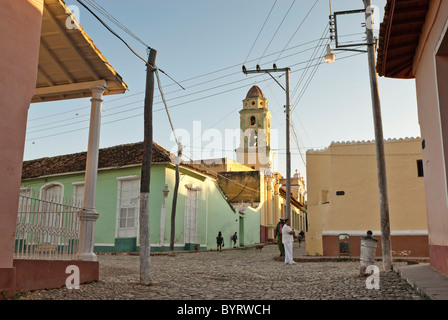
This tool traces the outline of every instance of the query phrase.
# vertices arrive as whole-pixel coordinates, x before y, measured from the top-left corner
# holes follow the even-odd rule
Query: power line
[[[283,18],[277,29],[271,39],[264,51],[262,55],[263,56],[265,54],[271,43],[275,37],[281,26],[288,15],[290,11],[295,3],[296,0],[293,0],[292,4],[291,5],[286,13]],[[259,58],[257,65],[260,62],[261,58]]]
[[[80,110],[83,110],[90,107],[90,105],[86,105],[85,107],[79,108],[74,109],[41,117],[28,119],[28,122],[38,121],[39,120],[57,116]],[[182,81],[183,83],[199,78],[224,71],[236,67],[240,67],[242,64],[237,64],[231,66],[213,71],[200,75],[189,78]],[[113,99],[104,101],[103,104],[129,98],[138,95],[142,94],[146,91],[143,91]],[[198,84],[195,84],[189,87],[190,88],[212,81],[214,81],[237,74],[241,74],[241,70],[233,73],[223,76],[207,81],[202,82]],[[319,41],[319,42],[324,38],[320,38],[310,41],[306,42],[284,50],[285,51],[291,50],[300,47],[307,45],[311,43]],[[283,59],[302,53],[315,49],[316,48],[310,48],[292,54],[288,56],[284,56]],[[338,37],[344,37],[356,35],[364,33],[354,33],[345,35],[341,35]],[[262,58],[268,57],[276,54],[282,51],[278,51],[261,57]],[[180,90],[175,90],[166,94],[168,95]],[[170,86],[175,84],[167,84],[166,87]],[[254,61],[258,59],[256,58],[248,61]],[[159,71],[163,72],[162,71],[159,67]],[[270,61],[272,62],[276,60]]]
[[[118,20],[114,17],[103,7],[94,0],[85,0],[99,12],[109,20],[121,29],[126,33],[142,44],[146,48],[150,48],[148,44],[147,44],[136,35],[130,30],[126,27]]]
[[[283,49],[280,53],[276,60],[278,60],[281,55],[286,48],[289,44],[290,42],[306,20],[313,9],[319,0],[316,0],[315,2],[302,21],[299,25],[297,29],[296,29],[294,33],[289,40]]]
[[[124,40],[113,30],[100,18],[85,4],[80,0],[77,0],[80,4],[90,12],[101,24],[115,36],[125,44],[133,54],[143,61],[144,61],[147,66],[153,69],[155,69],[155,67],[151,65],[134,50],[128,43]],[[147,49],[153,49],[148,46]]]
[[[172,121],[169,113],[168,109],[163,93],[160,81],[159,75],[157,69],[156,72],[155,72],[158,84],[159,90],[161,94],[162,98],[165,108],[169,121],[174,137],[177,145],[179,146],[179,143],[177,139]]]
[[[68,111],[66,111],[32,119],[28,119],[28,122],[30,122],[57,116],[80,110],[83,110],[90,107],[90,105],[86,105],[85,107],[75,109]],[[237,71],[232,73],[212,79],[205,81],[189,86],[191,88],[201,85],[205,83],[208,83],[226,78],[241,73],[241,71]],[[230,69],[234,67],[240,66],[240,64],[236,65],[229,67],[208,73],[206,74],[197,76],[187,79],[181,82],[186,82],[195,79],[209,75],[220,72]],[[106,103],[124,99],[144,93],[146,91],[142,91],[137,93],[123,97],[118,98],[102,102]],[[307,48],[309,49],[302,50],[282,58],[283,59],[309,51],[315,48]],[[319,41],[320,39],[315,40],[293,47],[295,48],[303,46],[313,42]],[[183,90],[175,90],[167,93],[166,96],[171,94]],[[272,55],[272,54],[265,56],[267,57]],[[170,87],[170,84],[166,85]]]
[[[325,36],[328,31],[328,26],[326,25],[324,30],[317,45],[316,45],[312,54],[309,59],[308,63],[307,64],[307,68],[312,62],[314,58],[315,60],[316,53],[318,52],[318,48],[322,46],[323,41],[325,38]],[[300,78],[293,91],[291,96],[293,97],[300,86],[308,71],[308,69],[306,69],[306,71],[302,73],[302,74]]]
[[[246,63],[248,58],[254,47],[254,46],[258,39],[261,33],[265,26],[265,25],[269,18],[277,2],[277,0],[275,0],[275,1],[271,8],[269,13],[264,22],[262,27],[259,32],[256,38],[253,43],[251,48],[243,64],[244,66]]]
[[[246,85],[241,86],[237,87],[231,89],[216,93],[203,97],[191,100],[168,107],[169,109],[181,106],[194,102],[226,93],[246,87]],[[85,128],[75,129],[45,136],[27,139],[26,141],[32,141],[36,140],[55,136],[63,134],[70,133],[77,131],[88,129],[88,127]],[[104,125],[133,118],[141,116],[140,114],[122,118],[101,124]],[[363,53],[356,53],[351,55],[339,58],[341,60],[362,54]],[[291,71],[291,73],[298,72],[306,69],[307,68],[297,69],[298,70]],[[164,110],[164,108],[160,108],[153,111],[155,112]],[[264,82],[271,79],[260,80],[259,83]],[[323,64],[326,62],[318,62],[317,65]],[[128,111],[118,112],[121,113],[131,111],[131,110],[126,110]],[[139,106],[138,108],[143,108],[143,106]],[[136,108],[131,109],[135,111]],[[316,66],[313,65],[309,67]],[[119,113],[114,113],[117,114]]]
[[[239,80],[238,80],[220,85],[210,88],[205,89],[190,93],[170,99],[170,101],[179,99],[194,95],[212,90],[233,84],[246,81],[248,80],[244,78]],[[225,78],[234,75],[235,73],[227,75],[197,84],[190,87],[190,88],[207,83]],[[36,125],[38,126],[30,127],[29,129],[53,124],[54,123],[58,123],[68,121],[73,119],[60,120],[46,124]],[[108,110],[113,110],[119,108],[136,103],[141,101],[136,101],[130,103],[109,108]],[[65,114],[67,113],[64,112],[56,114],[58,115]],[[302,64],[306,62],[300,62],[294,65]],[[114,113],[105,116],[105,117],[116,114],[118,113]],[[136,110],[135,108],[127,110],[128,111]],[[300,52],[301,53],[311,49],[307,49]],[[51,117],[56,115],[49,115],[47,117]],[[47,118],[45,117],[37,118],[42,119]],[[167,94],[173,93],[172,91]],[[47,128],[42,130],[48,130]],[[78,108],[74,111],[79,110]],[[154,104],[161,103],[158,102]],[[87,108],[88,106],[84,107]],[[236,72],[239,73],[241,72]],[[173,91],[176,92],[178,91]],[[121,113],[123,112],[118,112]],[[87,116],[89,115],[84,115]]]
[[[100,18],[86,5],[80,0],[77,0],[80,4],[90,12],[99,22],[115,36],[124,43],[133,54],[143,61],[146,65],[154,70],[156,69],[156,66],[152,66],[147,60],[142,57],[124,40],[113,30]],[[113,23],[140,42],[145,46],[147,50],[151,50],[151,47],[145,43],[127,28],[123,25],[116,19],[111,16],[105,9],[101,7],[104,10],[100,10],[100,12],[106,12],[106,16],[108,19],[113,21]],[[165,72],[159,68],[158,69],[183,89],[186,89],[182,86]]]
[[[299,94],[298,98],[295,100],[293,109],[291,110],[293,111],[296,109],[300,101],[307,89],[316,72],[320,65],[316,65],[308,78],[308,79],[304,86]],[[319,56],[319,59],[323,59],[325,51],[325,48],[324,48]]]

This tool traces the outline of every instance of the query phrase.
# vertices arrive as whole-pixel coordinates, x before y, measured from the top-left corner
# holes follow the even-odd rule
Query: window
[[[27,223],[28,221],[29,223],[29,215],[25,214],[30,212],[31,208],[32,196],[32,192],[31,188],[25,187],[21,187],[20,190],[19,204],[18,211],[18,217],[17,221],[25,222],[25,218]]]
[[[256,120],[255,116],[251,116],[250,120],[250,124],[251,126],[256,125]]]
[[[199,243],[198,222],[198,202],[199,192],[201,189],[200,187],[190,184],[186,186],[187,190],[185,210],[185,221],[184,225],[185,243],[195,243],[195,244]]]
[[[46,228],[51,227],[62,227],[62,219],[60,219],[61,204],[63,203],[63,194],[64,192],[63,185],[59,183],[54,182],[43,186],[41,189],[41,195],[40,197],[42,201],[40,207],[40,214],[42,215],[42,219],[40,222],[44,229],[43,236],[40,240],[46,243],[50,243],[55,240],[53,235],[51,235]],[[59,237],[56,241],[60,241]]]
[[[83,205],[84,187],[84,182],[75,182],[77,183],[73,183],[73,205],[76,206],[81,206]]]
[[[138,227],[139,208],[140,180],[139,178],[119,178],[117,209],[117,238],[133,238],[137,237]]]
[[[424,175],[423,167],[423,163],[422,160],[417,160],[417,167],[418,177],[423,177]]]
[[[329,191],[327,190],[321,190],[321,202],[322,204],[326,204],[330,202],[329,201],[328,197]]]
[[[41,192],[41,199],[49,201],[58,203],[62,203],[63,195],[63,187],[61,184],[55,183],[50,183],[42,187]]]
[[[257,131],[255,130],[251,130],[250,137],[249,146],[257,146],[257,139],[258,141]]]

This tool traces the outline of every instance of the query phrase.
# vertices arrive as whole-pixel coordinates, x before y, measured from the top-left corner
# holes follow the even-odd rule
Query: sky
[[[330,0],[303,0],[189,0],[156,1],[152,0],[81,0],[88,6],[141,56],[147,58],[147,49],[141,42],[157,51],[156,66],[167,74],[160,73],[161,88],[156,85],[153,115],[154,141],[173,153],[177,149],[172,129],[161,96],[162,89],[176,138],[183,144],[184,160],[192,160],[227,157],[236,160],[235,150],[239,145],[239,140],[230,134],[239,129],[242,101],[253,84],[259,86],[268,100],[271,114],[272,146],[276,154],[274,170],[286,176],[286,123],[284,109],[286,98],[284,73],[271,74],[277,81],[265,74],[243,74],[242,65],[251,71],[258,65],[263,69],[271,69],[274,62],[278,68],[290,68],[290,86],[292,131],[291,138],[291,173],[297,172],[306,179],[306,150],[327,148],[332,142],[374,140],[374,130],[367,54],[353,51],[335,51],[336,61],[326,65],[322,56],[328,42],[335,49],[335,43],[329,39],[328,25],[330,12],[363,9],[363,0]],[[143,123],[146,65],[76,0],[65,0],[78,18],[79,23],[129,87],[129,91],[120,95],[105,95],[102,112],[100,148],[143,141],[144,137]],[[28,117],[24,160],[81,152],[87,151],[90,104],[90,98],[30,104]],[[379,85],[384,138],[420,137],[414,80],[390,79],[379,77]],[[364,37],[363,14],[344,15],[338,21],[339,40],[345,44],[363,43]],[[98,4],[142,41],[137,41],[95,10],[93,6]],[[381,23],[386,0],[372,0],[373,5],[377,7],[377,21]]]

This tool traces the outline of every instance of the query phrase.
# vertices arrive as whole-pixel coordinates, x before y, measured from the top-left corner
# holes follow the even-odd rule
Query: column
[[[0,291],[4,291],[8,295],[14,293],[16,277],[13,261],[14,245],[21,179],[28,109],[36,88],[36,82],[43,7],[43,0],[27,1],[20,1],[0,0],[0,24],[2,48],[0,52],[0,103],[2,114],[0,121],[0,178],[1,182],[0,191]]]
[[[102,99],[104,91],[107,89],[107,82],[104,86],[92,87],[91,112],[89,134],[86,168],[84,191],[83,208],[80,215],[80,233],[78,257],[79,260],[90,261],[97,261],[97,258],[93,251],[94,243],[94,231],[95,223],[98,217],[98,213],[95,209],[95,203],[97,179],[100,131],[101,117]]]

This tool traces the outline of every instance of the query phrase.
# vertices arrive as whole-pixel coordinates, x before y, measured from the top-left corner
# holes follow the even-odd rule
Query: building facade
[[[0,176],[2,180],[0,199],[2,206],[0,217],[0,291],[13,294],[18,288],[37,289],[63,286],[66,278],[64,265],[82,265],[85,271],[81,277],[81,283],[98,279],[98,264],[91,253],[90,243],[94,221],[96,215],[94,205],[87,201],[83,204],[83,218],[81,227],[83,256],[75,261],[49,261],[37,259],[27,261],[14,259],[15,244],[14,239],[16,229],[23,156],[28,110],[31,103],[91,97],[91,118],[88,146],[89,167],[85,168],[91,173],[86,178],[87,195],[95,193],[95,176],[97,160],[102,97],[107,94],[121,94],[127,90],[127,86],[72,15],[63,0],[24,0],[18,1],[0,0],[0,25],[2,32],[2,49],[0,55],[0,105],[5,116],[0,121],[0,148],[2,152],[0,156]],[[69,31],[66,26],[66,21],[71,21],[77,27]],[[31,271],[40,272],[40,279],[36,280]]]
[[[388,0],[386,4],[384,18],[380,28],[377,69],[379,76],[401,79],[415,79],[419,122],[422,140],[421,146],[423,163],[425,174],[424,181],[426,193],[426,200],[429,241],[429,254],[431,266],[442,273],[448,276],[448,99],[448,5],[447,1],[437,0],[428,0],[408,1]]]
[[[309,150],[306,155],[307,161],[308,222],[309,228],[306,234],[306,254],[311,255],[338,256],[338,234],[349,234],[350,238],[352,255],[360,256],[360,238],[366,235],[367,230],[371,230],[378,240],[377,255],[381,257],[381,231],[375,143],[371,141],[333,143],[325,150]],[[421,138],[389,139],[385,143],[386,169],[387,176],[392,250],[392,256],[428,257],[428,235],[421,149]]]
[[[139,207],[141,164],[143,153],[143,142],[100,149],[96,202],[96,206],[99,216],[95,226],[94,252],[139,252]],[[174,250],[216,249],[216,236],[220,230],[227,240],[236,232],[240,232],[239,245],[253,244],[258,239],[250,233],[260,234],[258,230],[247,229],[247,226],[259,226],[257,214],[241,216],[229,203],[220,189],[214,177],[192,165],[180,164],[181,181],[178,192],[175,221],[175,235]],[[22,188],[24,192],[31,190],[43,197],[47,194],[57,195],[60,199],[69,198],[75,201],[83,198],[84,186],[84,176],[83,163],[85,159],[85,152],[70,155],[32,160],[24,162]],[[175,168],[168,151],[154,143],[153,162],[151,169],[150,194],[150,240],[152,252],[169,251],[171,228],[172,201],[175,182]],[[168,190],[167,198],[164,197],[164,189]]]
[[[281,174],[273,172],[275,155],[271,147],[271,114],[268,107],[268,100],[258,86],[251,86],[243,102],[243,107],[240,111],[240,146],[236,149],[237,161],[221,158],[198,162],[199,166],[217,177],[219,185],[234,208],[242,214],[256,212],[259,216],[259,225],[255,226],[259,231],[259,242],[274,242],[274,230],[280,218],[286,216],[286,193],[285,189],[286,179],[282,179]],[[297,173],[291,178],[292,191],[291,204],[291,216],[292,226],[297,234],[302,230],[306,230],[305,185],[303,178]]]

